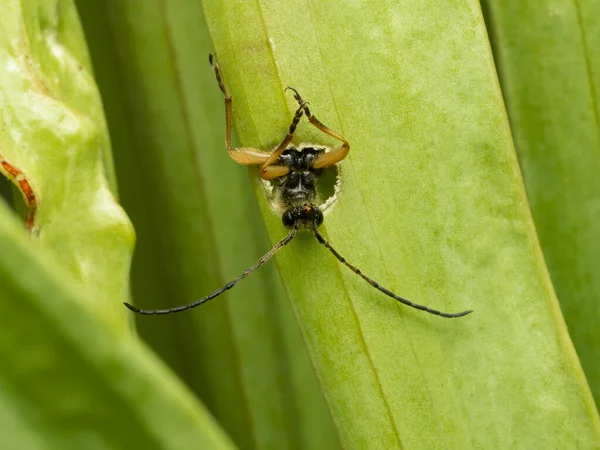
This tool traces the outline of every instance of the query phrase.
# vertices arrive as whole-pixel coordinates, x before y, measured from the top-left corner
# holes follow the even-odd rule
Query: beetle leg
[[[318,120],[309,110],[307,102],[303,100],[297,91],[292,87],[287,88],[294,92],[294,97],[304,111],[310,123],[326,134],[342,142],[342,145],[328,152],[321,153],[315,160],[312,167],[318,169],[331,166],[343,160],[347,155],[350,149],[349,142],[342,136],[336,132],[330,129]]]

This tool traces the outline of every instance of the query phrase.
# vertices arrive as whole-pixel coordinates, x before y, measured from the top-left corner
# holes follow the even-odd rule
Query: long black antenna
[[[192,303],[185,305],[168,309],[144,310],[139,309],[130,304],[125,302],[124,305],[133,312],[144,315],[160,315],[174,313],[184,311],[201,305],[217,297],[226,291],[232,288],[240,281],[252,273],[266,262],[279,250],[290,242],[291,242],[294,237],[298,229],[295,225],[287,236],[280,241],[255,264],[246,270],[236,278],[207,296]]]
[[[383,293],[407,306],[446,318],[455,318],[464,316],[474,311],[470,310],[457,313],[447,313],[432,309],[422,305],[414,303],[393,293],[389,290],[381,286],[372,279],[362,273],[361,270],[351,264],[329,244],[317,230],[315,226],[313,231],[318,242],[325,246],[339,261],[370,284],[370,285]]]

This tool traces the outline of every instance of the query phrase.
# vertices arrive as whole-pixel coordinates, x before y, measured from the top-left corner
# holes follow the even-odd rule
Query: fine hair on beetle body
[[[312,232],[317,241],[331,252],[337,260],[380,292],[405,305],[431,314],[446,318],[455,318],[465,316],[473,311],[469,310],[456,313],[448,313],[417,304],[397,295],[366,275],[359,269],[347,261],[320,233],[318,229],[323,222],[324,216],[318,202],[317,181],[324,169],[333,167],[344,159],[351,149],[348,140],[322,123],[312,113],[307,103],[294,87],[288,86],[285,90],[291,92],[298,105],[286,135],[277,147],[270,154],[259,149],[246,147],[232,147],[231,141],[232,127],[232,98],[224,83],[223,76],[214,54],[209,54],[209,60],[224,98],[226,117],[226,148],[230,157],[239,164],[259,166],[259,176],[267,182],[272,182],[276,202],[282,213],[282,223],[290,232],[253,265],[237,277],[207,296],[186,305],[165,309],[143,310],[125,302],[126,307],[141,315],[161,315],[184,311],[201,305],[217,297],[233,287],[264,264],[281,249],[293,240],[299,230],[306,230]],[[339,143],[337,147],[330,148],[320,145],[304,144],[294,145],[292,141],[298,124],[304,115],[310,124]]]

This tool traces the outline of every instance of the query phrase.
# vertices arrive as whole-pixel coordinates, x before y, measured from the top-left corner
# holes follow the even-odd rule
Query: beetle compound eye
[[[316,227],[319,227],[323,222],[323,214],[319,209],[315,209],[314,212],[315,219],[314,219]]]
[[[293,212],[290,210],[288,210],[283,213],[282,218],[283,225],[287,228],[291,228],[294,224],[296,221]]]

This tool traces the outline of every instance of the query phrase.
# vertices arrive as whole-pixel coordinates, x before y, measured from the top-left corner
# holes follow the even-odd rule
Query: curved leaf
[[[560,0],[547,3],[544,8],[525,2],[487,2],[496,60],[500,70],[502,84],[534,219],[544,253],[571,335],[597,403],[600,399],[600,306],[600,278],[596,276],[600,267],[600,224],[597,219],[600,208],[600,162],[598,158],[600,147],[600,33],[600,2],[573,2]]]
[[[475,309],[471,316],[450,321],[395,304],[343,267],[306,232],[277,257],[285,286],[292,300],[319,377],[345,445],[351,448],[505,448],[553,447],[559,442],[587,448],[599,447],[600,422],[552,290],[530,216],[480,11],[472,2],[452,4],[429,1],[399,3],[383,0],[368,2],[229,2],[203,1],[211,33],[234,103],[235,120],[243,145],[268,149],[280,142],[296,105],[282,90],[287,84],[298,88],[318,118],[352,142],[350,156],[341,164],[342,188],[336,205],[327,213],[323,230],[334,246],[354,264],[392,290],[419,303],[448,311]],[[278,216],[268,206],[259,187],[258,194],[273,242],[284,234]],[[298,132],[297,142],[334,143],[305,124]]]
[[[2,203],[0,209],[0,316],[4,319],[0,331],[0,419],[0,443],[3,448],[210,448],[221,449],[233,447],[192,396],[144,348],[101,320],[89,300],[64,279],[70,279],[46,253],[28,242]]]
[[[36,240],[55,254],[58,263],[69,271],[91,295],[98,312],[123,333],[128,327],[119,303],[128,299],[128,274],[134,236],[130,223],[114,197],[115,189],[107,131],[104,122],[100,99],[92,76],[81,30],[74,7],[70,1],[36,0],[32,1],[2,0],[0,4],[0,121],[0,158],[11,166],[3,167],[6,174],[16,168],[27,181],[37,204],[33,221]],[[106,177],[113,181],[112,192]]]

